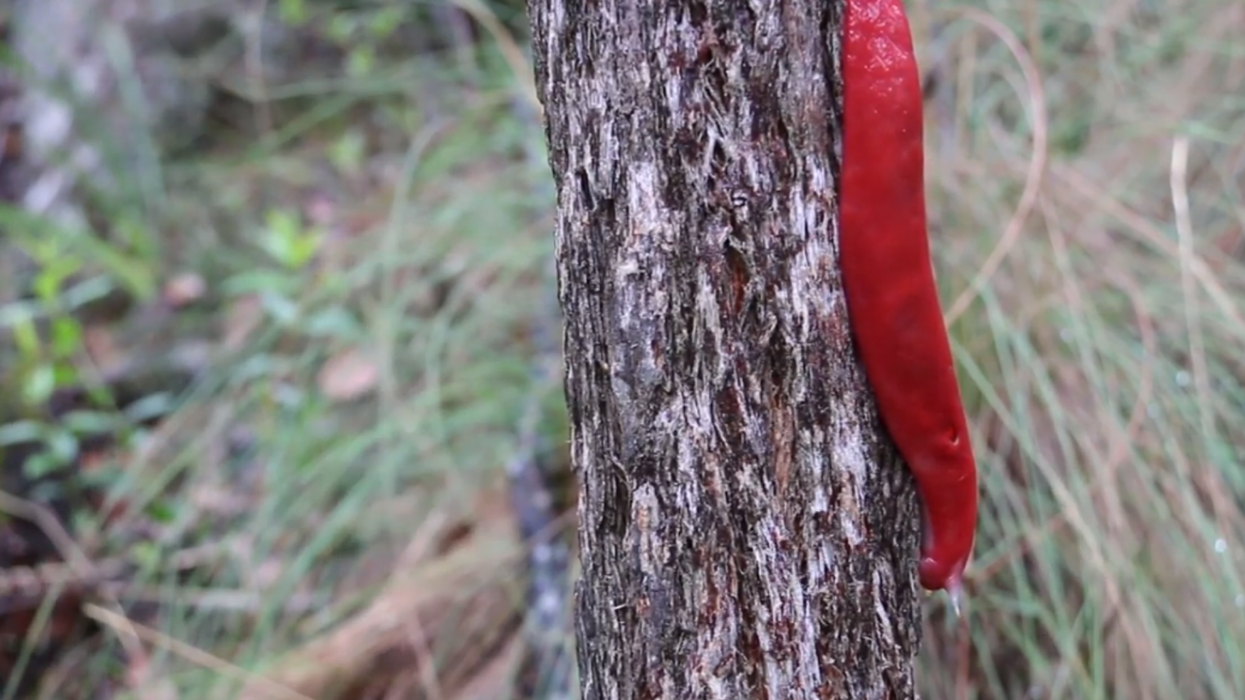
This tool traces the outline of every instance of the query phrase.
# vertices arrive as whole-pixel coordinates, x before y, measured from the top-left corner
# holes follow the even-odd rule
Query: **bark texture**
[[[919,644],[918,595],[914,576],[918,541],[917,504],[911,481],[877,423],[870,394],[852,348],[838,270],[836,191],[841,113],[839,55],[842,2],[710,0],[528,0],[536,67],[558,197],[556,237],[560,300],[565,314],[566,391],[571,417],[573,462],[580,481],[579,532],[583,572],[576,595],[577,639],[583,697],[632,699],[755,698],[914,698],[912,663]]]

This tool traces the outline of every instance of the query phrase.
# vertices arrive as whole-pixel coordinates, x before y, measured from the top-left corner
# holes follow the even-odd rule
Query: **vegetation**
[[[115,698],[507,697],[515,683],[525,562],[507,502],[506,464],[519,447],[518,425],[534,393],[547,409],[541,430],[561,441],[560,382],[533,379],[528,324],[549,321],[552,191],[530,79],[520,3],[455,0],[450,4],[276,1],[279,23],[320,39],[324,55],[257,83],[245,69],[218,79],[207,136],[119,174],[126,187],[102,197],[108,235],[56,227],[4,206],[2,245],[34,261],[23,298],[0,279],[5,446],[38,438],[49,449],[21,463],[22,476],[68,498],[78,480],[103,485],[103,502],[72,498],[62,556],[103,564],[120,556],[136,567],[86,614],[101,629],[44,666],[38,651],[59,618],[45,603],[15,658],[57,699],[119,677]],[[931,234],[982,473],[983,514],[964,618],[954,619],[942,598],[930,599],[920,678],[924,696],[940,698],[1238,698],[1245,687],[1245,363],[1245,99],[1245,7],[1207,0],[1174,3],[1007,0],[909,2],[929,91],[927,145]],[[63,390],[166,361],[190,372],[188,391],[144,392],[49,421],[32,410]],[[122,439],[105,450],[80,437],[117,429]],[[19,517],[22,503],[1,501],[0,516]],[[131,301],[116,312],[102,302],[118,294]],[[20,697],[14,673],[0,700]],[[72,479],[49,479],[73,463]]]

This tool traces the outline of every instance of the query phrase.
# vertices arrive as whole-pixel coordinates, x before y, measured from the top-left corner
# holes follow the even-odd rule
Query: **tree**
[[[572,427],[572,459],[579,481],[579,534],[582,577],[576,595],[576,633],[584,698],[914,698],[912,664],[920,639],[915,565],[918,537],[917,502],[910,478],[878,424],[871,396],[852,347],[837,263],[836,148],[841,122],[839,48],[843,1],[810,0],[758,3],[735,0],[528,0],[537,78],[558,197],[556,256],[565,327],[566,392]]]

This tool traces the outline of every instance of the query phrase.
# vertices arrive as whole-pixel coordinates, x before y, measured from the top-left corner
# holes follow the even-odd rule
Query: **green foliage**
[[[112,431],[117,427],[104,413],[83,409],[54,424],[35,418],[19,418],[48,403],[56,390],[92,384],[81,368],[84,334],[80,313],[87,306],[121,290],[144,299],[153,292],[152,267],[157,261],[138,259],[84,233],[43,224],[7,206],[0,213],[0,221],[10,228],[10,242],[33,261],[33,275],[27,280],[28,295],[0,307],[0,330],[12,340],[12,353],[3,360],[6,367],[4,383],[12,393],[10,401],[0,406],[0,414],[16,420],[0,427],[0,448],[28,442],[40,443],[46,448],[23,462],[23,470],[29,479],[39,479],[73,462],[79,455],[79,438],[102,429],[105,422]],[[106,406],[107,396],[96,395],[97,401]]]

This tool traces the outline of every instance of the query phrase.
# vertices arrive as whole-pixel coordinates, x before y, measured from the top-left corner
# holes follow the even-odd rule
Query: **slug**
[[[840,265],[851,333],[883,425],[915,479],[922,507],[923,530],[918,573],[923,589],[947,591],[958,614],[964,571],[973,548],[977,515],[977,479],[974,458],[943,316],[938,298],[925,223],[922,94],[910,29],[901,0],[847,0],[842,51],[843,103],[842,161],[839,210]]]

